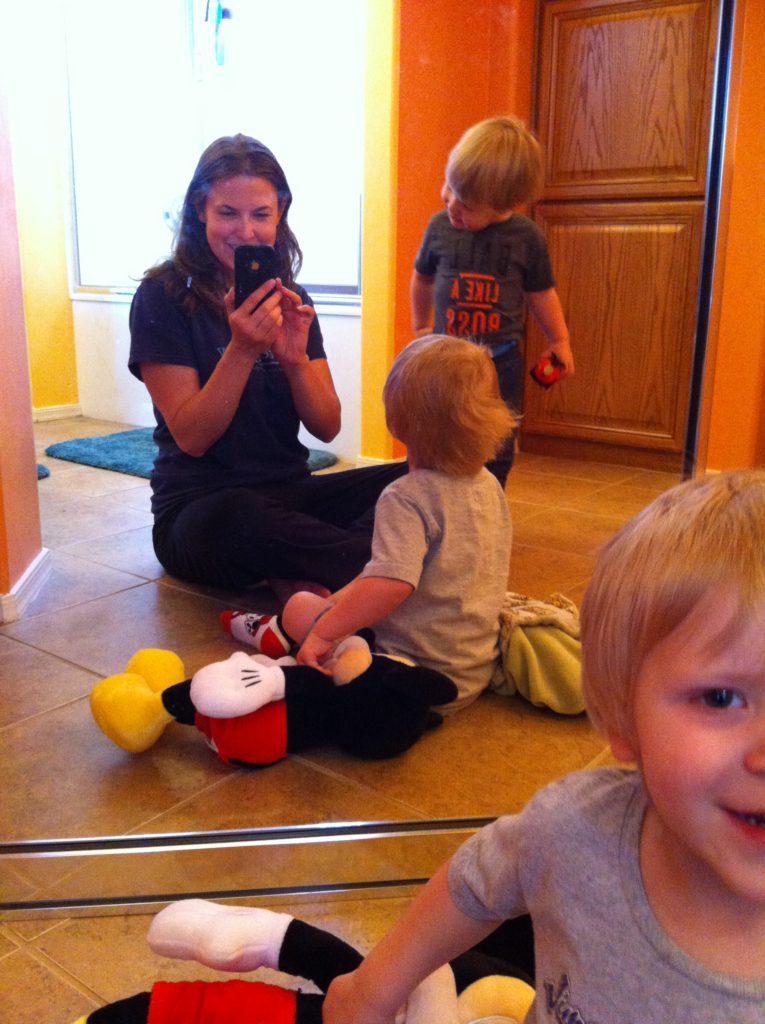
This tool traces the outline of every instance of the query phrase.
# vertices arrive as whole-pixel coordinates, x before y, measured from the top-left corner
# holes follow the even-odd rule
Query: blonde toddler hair
[[[602,549],[581,606],[582,678],[586,706],[593,722],[602,732],[631,737],[635,682],[648,655],[686,619],[710,592],[732,593],[737,600],[738,614],[714,642],[728,643],[758,617],[765,630],[765,470],[737,470],[688,481],[668,490],[622,527]]]
[[[447,162],[445,175],[448,186],[463,203],[484,205],[498,211],[505,211],[536,199],[541,190],[543,177],[543,157],[539,142],[520,119],[512,116],[499,116],[483,120],[466,131],[451,151]]]
[[[411,458],[417,467],[437,470],[455,476],[474,475],[494,456],[516,424],[515,418],[500,396],[496,371],[488,351],[483,347],[465,340],[441,335],[426,335],[410,343],[394,361],[383,390],[387,426],[392,434],[406,445]]]

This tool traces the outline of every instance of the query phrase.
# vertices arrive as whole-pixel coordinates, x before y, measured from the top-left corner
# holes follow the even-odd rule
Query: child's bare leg
[[[287,634],[298,644],[302,644],[305,637],[319,616],[328,610],[332,605],[331,601],[327,598],[308,591],[300,591],[289,598],[281,614],[282,625]]]

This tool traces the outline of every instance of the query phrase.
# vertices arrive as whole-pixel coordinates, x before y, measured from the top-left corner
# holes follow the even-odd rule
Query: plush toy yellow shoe
[[[185,679],[185,670],[181,660],[174,652],[158,649],[142,649],[132,657],[124,673],[107,677],[95,686],[90,695],[91,711],[98,726],[111,741],[128,752],[141,753],[154,745],[173,718],[164,707],[161,695],[165,689]]]
[[[184,665],[180,657],[172,651],[161,649],[141,649],[134,654],[125,668],[125,672],[142,676],[153,691],[161,692],[170,686],[183,681],[187,678]]]
[[[483,977],[469,985],[460,995],[457,1002],[459,1024],[479,1024],[483,1021],[507,1024],[523,1024],[534,999],[534,989],[518,978],[497,975]]]

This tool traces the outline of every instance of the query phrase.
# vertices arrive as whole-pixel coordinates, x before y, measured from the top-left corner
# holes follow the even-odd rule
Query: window
[[[189,180],[202,149],[216,137],[241,131],[259,138],[273,150],[286,172],[294,197],[289,220],[305,254],[300,280],[311,292],[355,298],[359,293],[361,200],[363,160],[364,3],[359,0],[281,0],[267,4],[256,0],[233,0],[225,7],[217,0],[130,0],[120,6],[98,0],[70,0],[67,7],[67,47],[71,118],[76,280],[79,287],[131,291],[149,266],[168,255],[176,218]]]

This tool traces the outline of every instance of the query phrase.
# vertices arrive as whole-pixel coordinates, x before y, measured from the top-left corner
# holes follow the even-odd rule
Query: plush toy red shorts
[[[233,1022],[266,1020],[273,1024],[295,1024],[297,992],[263,983],[231,980],[224,982],[208,982],[156,983],[152,989],[148,1024],[221,1024],[229,1024]]]
[[[210,718],[197,712],[195,718],[196,727],[213,743],[221,759],[228,763],[269,764],[284,758],[287,753],[287,720],[286,701],[280,700],[272,702],[249,714],[229,719]]]

